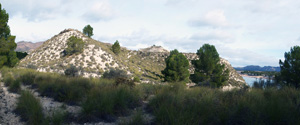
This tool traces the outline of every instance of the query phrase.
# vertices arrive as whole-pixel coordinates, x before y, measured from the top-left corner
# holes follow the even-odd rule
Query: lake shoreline
[[[245,74],[239,74],[243,77],[247,77],[261,79],[268,79],[268,77],[264,76],[252,76]]]

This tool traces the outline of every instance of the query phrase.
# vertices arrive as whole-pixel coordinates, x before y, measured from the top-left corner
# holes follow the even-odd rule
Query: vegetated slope
[[[23,52],[30,52],[37,48],[43,44],[43,42],[39,42],[33,43],[32,42],[20,41],[21,42],[17,42],[17,46],[16,51]]]
[[[64,73],[64,71],[68,66],[73,65],[80,68],[80,75],[87,77],[100,77],[104,71],[107,71],[111,68],[119,68],[128,71],[129,74],[133,74],[134,76],[138,76],[144,81],[159,81],[163,78],[161,72],[165,67],[165,59],[169,54],[169,52],[161,47],[157,46],[153,46],[149,48],[141,49],[141,51],[137,51],[129,50],[123,47],[121,48],[121,52],[117,55],[111,51],[111,44],[105,43],[100,42],[92,39],[86,36],[78,30],[71,29],[67,29],[56,35],[48,40],[41,46],[35,50],[20,62],[19,67],[23,67],[34,68],[40,71]],[[72,36],[75,36],[83,39],[85,43],[84,50],[82,53],[76,55],[66,56],[63,55],[63,51],[67,48],[67,39]],[[240,86],[245,85],[245,82],[241,76],[233,69],[228,61],[222,59],[221,63],[224,63],[230,71],[230,78],[229,83],[235,86],[237,85]],[[194,53],[184,53],[188,58],[190,60],[196,59],[197,55]],[[191,65],[190,71],[193,72],[193,68]]]

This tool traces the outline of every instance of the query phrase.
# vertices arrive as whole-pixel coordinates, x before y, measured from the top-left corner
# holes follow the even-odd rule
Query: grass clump
[[[89,93],[87,97],[86,101],[83,102],[82,107],[82,111],[81,113],[82,119],[96,121],[100,119],[103,119],[110,122],[115,120],[115,116],[120,115],[125,115],[127,110],[133,108],[139,105],[140,103],[140,97],[138,91],[135,89],[125,85],[113,86],[114,85],[106,86],[101,86],[101,85],[92,89]]]
[[[10,86],[12,83],[13,85],[13,83],[15,80],[12,74],[10,73],[6,73],[8,74],[3,74],[3,81],[5,86]]]
[[[33,96],[33,94],[28,91],[23,91],[22,90],[21,95],[18,99],[17,107],[16,109],[17,113],[21,116],[23,120],[25,120],[27,124],[32,125],[38,125],[43,124],[44,119],[45,121],[42,111],[42,107],[40,101]]]
[[[11,92],[17,93],[18,92],[21,90],[21,84],[19,79],[15,79],[17,80],[14,80],[12,84],[9,85],[8,90]]]

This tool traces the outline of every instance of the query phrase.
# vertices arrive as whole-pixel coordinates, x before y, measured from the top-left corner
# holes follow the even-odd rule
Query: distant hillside
[[[240,67],[235,67],[234,69],[238,70],[239,71],[274,71],[279,72],[280,71],[280,67],[265,66],[263,67],[258,66],[254,65],[248,65],[250,66]]]
[[[99,77],[106,71],[110,70],[110,68],[117,68],[122,69],[126,71],[134,76],[139,76],[142,81],[149,82],[160,82],[163,76],[161,72],[165,67],[165,59],[169,54],[169,52],[163,48],[159,46],[152,46],[148,48],[141,49],[140,51],[129,50],[124,47],[122,47],[119,55],[114,54],[111,49],[111,44],[104,43],[90,38],[86,36],[78,30],[67,29],[43,43],[44,44],[33,51],[20,62],[19,67],[23,67],[34,68],[40,71],[47,72],[57,72],[63,74],[65,69],[69,66],[73,65],[80,69],[80,75],[87,77]],[[63,56],[63,52],[67,46],[67,39],[71,37],[71,36],[75,36],[83,39],[85,43],[84,50],[82,53],[75,55],[67,56]],[[228,83],[234,86],[242,86],[246,85],[244,79],[235,71],[227,60],[221,59],[220,63],[225,64],[225,67],[230,70],[230,77]],[[183,53],[190,61],[198,58],[195,53]],[[190,70],[192,74],[193,68],[191,65]]]
[[[38,42],[34,43],[25,41],[19,41],[21,42],[17,42],[17,46],[16,51],[23,52],[30,52],[37,48],[43,44],[43,42]]]

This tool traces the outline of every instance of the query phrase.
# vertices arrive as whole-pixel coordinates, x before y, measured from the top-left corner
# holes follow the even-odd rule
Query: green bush
[[[40,101],[33,96],[29,91],[23,91],[22,90],[21,95],[18,99],[17,106],[16,110],[19,115],[25,120],[27,124],[32,125],[39,125],[43,123],[44,119],[44,117],[42,111],[42,107]]]

